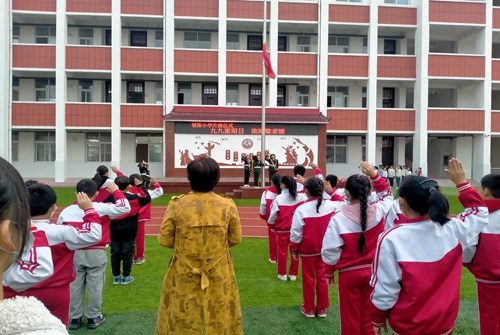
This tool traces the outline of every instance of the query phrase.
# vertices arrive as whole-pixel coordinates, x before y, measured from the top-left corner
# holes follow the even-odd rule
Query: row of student
[[[45,235],[37,237],[26,261],[19,262],[19,268],[14,266],[10,272],[17,276],[6,276],[3,285],[6,297],[21,296],[34,296],[43,302],[48,309],[66,325],[71,317],[70,328],[75,329],[82,325],[85,289],[88,288],[88,302],[85,314],[88,319],[87,328],[96,328],[105,321],[102,312],[102,291],[104,283],[104,275],[107,259],[105,249],[107,244],[111,243],[112,255],[111,259],[113,272],[115,276],[114,284],[127,284],[134,279],[129,276],[132,263],[133,248],[124,253],[122,247],[126,241],[130,246],[135,239],[140,212],[151,200],[148,190],[141,187],[140,175],[133,175],[135,188],[142,188],[140,196],[122,192],[129,186],[129,178],[122,175],[116,179],[117,185],[109,180],[105,172],[103,186],[98,191],[98,184],[90,179],[84,179],[77,184],[77,201],[62,212],[58,220],[58,225],[50,224],[49,220],[57,209],[56,204],[57,198],[54,190],[47,185],[31,181],[27,182],[33,227],[33,235],[38,236],[42,231]],[[45,258],[37,257],[39,246],[50,246],[51,256],[50,262],[54,271],[48,276],[42,274],[37,279],[35,270]],[[103,203],[91,203],[101,194],[107,195]],[[123,260],[124,277],[119,276],[120,264]],[[73,263],[77,269],[76,281],[73,269]],[[27,288],[36,283],[32,288]]]
[[[478,286],[479,321],[481,334],[500,334],[500,262],[496,259],[500,249],[500,224],[498,220],[500,205],[500,176],[489,175],[482,178],[480,195],[465,179],[465,172],[460,162],[452,158],[446,172],[459,191],[459,199],[466,210],[455,219],[448,219],[448,202],[435,181],[419,176],[406,177],[399,191],[399,199],[394,202],[387,182],[367,163],[361,162],[363,175],[352,175],[344,185],[347,202],[334,204],[325,200],[322,190],[327,182],[314,178],[305,182],[306,203],[302,204],[303,198],[297,201],[290,178],[285,176],[280,188],[289,190],[275,197],[288,197],[288,202],[278,201],[276,207],[273,200],[270,208],[277,207],[279,217],[283,208],[287,219],[294,210],[289,233],[284,230],[280,234],[290,234],[290,247],[295,258],[302,257],[303,303],[301,311],[306,317],[326,316],[325,310],[329,305],[325,277],[332,286],[334,270],[339,272],[339,298],[342,334],[381,334],[388,321],[395,334],[451,334],[458,311],[462,260],[475,276]],[[290,278],[295,280],[297,261],[291,268]],[[373,186],[377,198],[372,202],[369,195]],[[280,269],[278,255],[278,273],[280,279],[287,280]],[[314,305],[315,291],[318,300]],[[284,228],[288,224],[280,223]]]

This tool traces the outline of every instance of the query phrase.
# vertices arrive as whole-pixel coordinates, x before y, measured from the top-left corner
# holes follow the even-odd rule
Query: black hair
[[[440,191],[438,183],[435,181],[422,176],[407,176],[398,190],[398,196],[404,199],[410,208],[421,215],[428,215],[432,221],[437,222],[441,225],[445,224],[449,221],[448,217],[449,209],[449,204],[447,199]]]
[[[282,176],[280,174],[276,174],[272,177],[271,181],[274,186],[276,186],[277,190],[277,194],[281,194],[281,190],[280,183],[281,185]]]
[[[297,184],[294,178],[293,177],[286,175],[288,176],[283,176],[281,180],[281,183],[285,185],[289,191],[289,192],[291,199],[295,201],[297,197]]]
[[[327,181],[334,187],[337,185],[338,181],[338,177],[336,175],[330,174],[326,176],[325,179]]]
[[[94,180],[90,179],[82,179],[77,183],[76,188],[76,192],[82,192],[86,194],[90,198],[91,198],[95,195],[98,190],[98,185]]]
[[[489,174],[484,176],[481,180],[480,184],[483,190],[484,189],[488,189],[492,196],[496,199],[500,199],[500,175]]]
[[[220,169],[218,164],[215,160],[208,156],[204,156],[190,162],[187,166],[187,177],[190,183],[191,189],[196,192],[202,192],[204,193],[212,191],[213,189],[218,183],[220,179]]]
[[[26,187],[30,187],[30,186],[35,184],[39,184],[39,182],[35,180],[31,179],[30,179],[26,181],[25,182]]]
[[[30,233],[30,211],[28,190],[19,172],[6,160],[0,157],[0,221],[9,220],[11,227],[10,231],[16,233],[12,237],[15,247],[17,247],[18,254],[17,258],[19,258],[26,247]]]
[[[296,165],[293,170],[294,174],[295,177],[297,175],[304,176],[306,172],[306,168],[304,166],[300,165]]]
[[[98,186],[98,189],[100,189],[106,182],[108,178],[109,177],[104,175],[108,173],[109,173],[109,169],[106,166],[102,165],[98,167],[94,176],[92,179]]]
[[[346,183],[345,188],[350,194],[353,199],[358,199],[360,204],[360,222],[362,233],[358,240],[358,250],[361,254],[365,248],[366,244],[364,233],[367,227],[367,220],[368,198],[371,192],[371,185],[370,181],[366,176],[362,175],[352,175],[347,179]]]
[[[316,207],[317,213],[319,213],[319,209],[323,201],[324,183],[321,179],[317,178],[309,178],[305,183],[304,188],[308,190],[308,191],[312,197],[317,197],[317,203]]]
[[[123,176],[119,176],[114,179],[114,182],[118,187],[121,191],[123,191],[128,187],[130,186],[130,181],[129,177],[125,176],[121,175]]]
[[[140,174],[134,173],[136,174],[131,174],[129,177],[130,185],[132,186],[136,186],[134,182],[134,179],[142,180],[142,176]],[[115,181],[116,183],[116,178]]]
[[[35,183],[28,187],[29,197],[30,213],[31,217],[39,216],[46,214],[49,210],[57,201],[57,196],[55,191],[50,186],[41,184],[39,183]]]

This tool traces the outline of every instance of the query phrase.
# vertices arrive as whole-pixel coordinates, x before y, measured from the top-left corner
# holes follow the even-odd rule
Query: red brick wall
[[[66,120],[66,126],[71,127],[111,127],[111,104],[66,104],[65,110]]]
[[[157,49],[135,48],[121,48],[121,70],[138,71],[142,71],[149,72],[147,71],[162,72],[163,70],[163,50]]]
[[[333,130],[346,131],[350,130],[359,131],[367,131],[367,109],[328,109],[327,116],[331,119],[327,126],[327,130]]]
[[[360,56],[328,55],[328,76],[337,76],[360,77],[368,77],[368,56]]]
[[[55,46],[49,45],[13,45],[13,67],[26,68],[48,68],[55,69]]]
[[[415,112],[416,111],[412,110],[378,109],[376,117],[376,129],[379,131],[415,131]]]
[[[484,110],[458,110],[428,109],[428,130],[437,131],[435,130],[452,131],[484,131]]]
[[[66,69],[78,69],[101,70],[111,70],[111,47],[93,47],[87,46],[83,47],[73,46],[66,46]]]
[[[12,104],[12,126],[55,126],[55,103],[22,103],[16,102]]]

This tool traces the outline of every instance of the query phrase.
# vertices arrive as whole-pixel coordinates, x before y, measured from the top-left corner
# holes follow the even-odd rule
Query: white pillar
[[[327,116],[327,105],[328,83],[328,48],[329,26],[329,0],[320,0],[318,6],[319,27],[318,28],[319,35],[318,42],[318,82],[317,87],[319,100],[318,105],[320,112]]]
[[[11,68],[11,42],[12,38],[11,7],[11,1],[5,1],[0,2],[0,18],[2,23],[0,23],[0,51],[0,78],[0,156],[5,159],[11,161],[11,155],[10,144],[11,140],[11,97],[12,91],[11,87],[12,79],[10,68]]]
[[[219,0],[219,11],[218,32],[219,30],[218,39],[218,106],[226,106],[226,83],[227,85],[226,76],[226,58],[227,54],[226,50],[227,44],[227,0]]]
[[[413,142],[413,164],[412,168],[414,172],[418,167],[422,167],[424,174],[427,174],[428,168],[428,157],[427,153],[428,149],[427,121],[428,107],[428,64],[429,42],[429,1],[419,1],[417,9],[417,16],[420,20],[417,24],[415,39],[416,71],[416,78],[414,91],[415,123],[415,134]]]
[[[112,143],[111,164],[120,167],[121,157],[121,94],[122,94],[121,89],[121,39],[122,32],[121,25],[121,0],[112,0],[112,23],[112,68],[111,83],[112,87],[111,122],[111,137]]]
[[[393,162],[394,166],[401,165],[401,166],[405,165],[405,156],[406,138],[404,137],[394,137],[394,160]]]
[[[174,106],[176,92],[175,87],[174,64],[174,50],[175,32],[174,9],[174,1],[164,1],[164,45],[165,61],[164,72],[165,100],[164,104],[165,106],[165,113],[167,114],[171,112]]]
[[[370,24],[368,32],[368,75],[367,98],[368,102],[367,105],[368,109],[367,122],[366,149],[366,158],[368,162],[375,165],[375,164],[381,163],[376,161],[376,123],[377,101],[377,60],[378,54],[377,50],[378,46],[378,2],[372,1],[370,5]]]
[[[274,79],[268,79],[268,90],[267,88],[268,106],[271,107],[277,107],[277,86],[279,77],[278,64],[278,35],[279,29],[278,20],[279,8],[279,4],[278,0],[270,0],[270,10],[268,13],[270,18],[269,37],[268,46],[269,44],[271,50],[270,55],[271,63],[276,74],[278,78]],[[287,100],[286,105],[289,105],[289,100]]]
[[[65,120],[65,111],[67,84],[66,67],[65,63],[66,57],[67,24],[66,7],[66,0],[57,0],[56,17],[56,73],[55,71],[56,87],[55,126],[56,147],[55,170],[55,182],[64,182],[66,178],[66,155],[67,157],[66,146],[67,138]]]

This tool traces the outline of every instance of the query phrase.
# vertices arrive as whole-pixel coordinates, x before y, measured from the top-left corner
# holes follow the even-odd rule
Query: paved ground
[[[246,237],[256,237],[263,238],[267,237],[267,226],[265,222],[259,218],[258,207],[238,207],[238,209],[241,221],[243,236]],[[159,232],[160,227],[166,210],[166,206],[152,206],[152,220],[146,225],[146,235],[151,236],[156,236]],[[58,208],[58,209],[54,216],[54,221],[56,220],[60,212],[63,208]]]

